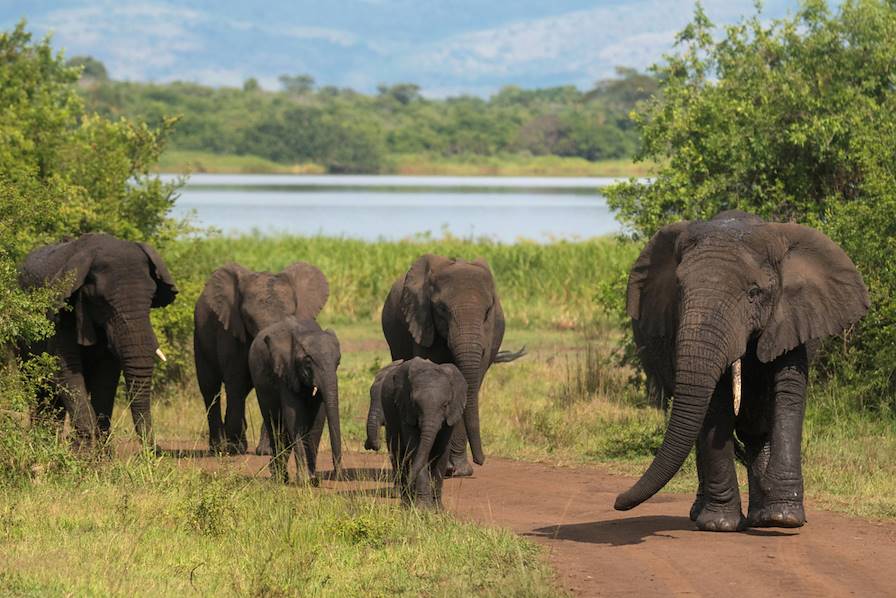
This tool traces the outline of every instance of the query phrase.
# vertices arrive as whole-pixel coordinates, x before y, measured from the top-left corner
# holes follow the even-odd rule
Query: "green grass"
[[[403,154],[389,157],[381,174],[471,176],[555,176],[562,177],[577,176],[636,177],[649,176],[654,169],[651,163],[634,163],[630,160],[609,160],[594,162],[576,157],[512,155],[490,156],[462,156],[450,158],[420,154]],[[326,172],[325,167],[314,163],[296,164],[281,164],[257,156],[247,155],[216,154],[203,151],[169,149],[162,155],[156,170],[160,172],[191,173],[321,174]]]
[[[325,494],[306,486],[285,486],[226,472],[211,474],[150,457],[139,456],[83,471],[80,477],[4,489],[0,514],[0,594],[39,596],[87,595],[146,596],[177,595],[325,596],[511,595],[558,595],[537,547],[509,532],[462,523],[444,514],[417,511],[369,498]]]
[[[249,155],[215,154],[210,152],[189,150],[176,150],[172,149],[164,152],[155,168],[157,172],[167,172],[188,174],[193,173],[228,173],[251,174],[321,174],[325,172],[325,168],[319,165],[310,163],[288,165],[275,162],[257,156]]]
[[[214,593],[331,595],[404,594],[550,595],[556,592],[548,570],[533,545],[506,532],[460,523],[448,516],[420,513],[369,497],[338,495],[297,485],[284,487],[221,467],[215,473],[197,470],[188,460],[134,458],[90,464],[74,458],[48,438],[26,433],[0,409],[0,464],[9,475],[0,476],[0,594],[151,594]],[[467,257],[484,255],[492,265],[509,323],[504,347],[514,349],[527,343],[530,354],[515,363],[494,365],[484,381],[481,400],[483,437],[487,454],[557,464],[598,464],[620,473],[640,475],[663,438],[665,416],[645,404],[643,393],[631,382],[632,371],[616,366],[614,352],[622,332],[611,316],[618,304],[604,304],[608,283],[618,284],[637,248],[609,239],[542,246],[524,243],[508,246],[455,239],[373,244],[324,238],[245,238],[181,241],[163,249],[182,291],[175,304],[153,315],[169,360],[163,369],[153,412],[161,445],[175,440],[205,446],[206,428],[203,405],[195,386],[190,345],[192,304],[210,270],[231,259],[253,268],[275,270],[300,257],[321,266],[331,282],[331,298],[320,320],[338,333],[343,353],[340,387],[343,438],[347,450],[362,450],[372,374],[390,360],[377,318],[389,284],[419,255],[428,251]],[[880,519],[896,519],[896,415],[859,410],[850,387],[835,383],[811,384],[803,448],[807,497],[814,506]],[[693,492],[696,482],[692,458],[665,491]],[[248,408],[250,444],[259,430],[260,417],[253,397]],[[119,405],[115,424],[122,435],[132,436],[128,411]],[[451,549],[434,560],[430,556],[438,547]],[[16,407],[0,396],[0,407]]]

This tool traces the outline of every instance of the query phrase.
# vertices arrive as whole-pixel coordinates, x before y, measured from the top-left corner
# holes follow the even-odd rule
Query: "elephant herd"
[[[626,301],[641,362],[647,375],[673,398],[665,437],[646,473],[614,502],[617,510],[629,510],[652,496],[672,478],[696,444],[698,489],[690,515],[699,530],[736,531],[751,527],[799,527],[805,523],[800,449],[809,364],[819,339],[844,332],[869,309],[868,293],[857,269],[842,249],[817,230],[797,224],[771,223],[740,211],[726,211],[707,221],[684,221],[665,226],[652,237],[630,270]],[[500,350],[506,324],[492,273],[484,260],[468,261],[424,254],[392,285],[382,309],[382,328],[394,362],[378,371],[371,387],[365,448],[378,451],[383,424],[395,480],[405,501],[440,506],[443,478],[472,475],[466,445],[475,463],[484,464],[479,415],[479,390],[489,366],[524,355]],[[279,273],[255,272],[231,263],[212,273],[194,307],[194,350],[198,385],[205,402],[211,451],[246,453],[245,398],[254,387],[264,422],[256,452],[270,455],[273,477],[287,480],[286,465],[293,450],[315,482],[318,447],[326,420],[337,476],[342,457],[337,374],[341,353],[336,333],[321,328],[315,320],[330,295],[326,277],[313,265],[298,261]],[[25,354],[51,353],[59,358],[56,386],[39,399],[39,412],[60,424],[68,413],[73,446],[88,447],[108,434],[116,389],[122,373],[136,431],[146,446],[154,447],[150,406],[152,370],[156,356],[163,359],[149,321],[149,309],[172,303],[178,291],[164,261],[150,246],[89,233],[77,239],[35,249],[21,266],[20,281],[27,289],[51,283],[60,290],[64,304],[51,316],[57,332],[47,340],[21,349]],[[747,467],[750,503],[744,517],[734,459]],[[223,420],[220,396],[222,384],[228,398]]]

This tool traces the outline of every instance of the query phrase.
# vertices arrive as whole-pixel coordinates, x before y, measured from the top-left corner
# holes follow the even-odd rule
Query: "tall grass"
[[[0,506],[0,593],[7,595],[131,595],[359,596],[474,594],[555,596],[550,573],[536,547],[506,531],[461,523],[444,514],[409,510],[391,502],[372,500],[364,496],[324,494],[304,486],[289,486],[245,478],[229,472],[207,473],[143,455],[86,471],[80,477],[7,490]]]

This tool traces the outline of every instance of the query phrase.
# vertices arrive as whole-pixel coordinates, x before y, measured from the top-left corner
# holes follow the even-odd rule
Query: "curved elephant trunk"
[[[369,409],[366,428],[367,432],[367,438],[364,446],[366,450],[378,451],[380,447],[379,436],[379,431],[383,421],[382,403],[378,393],[373,393]]]
[[[341,435],[339,415],[338,384],[335,373],[327,377],[323,400],[327,418],[334,470],[338,476],[341,472],[342,455],[341,440]]]
[[[629,510],[653,496],[677,473],[693,447],[704,421],[712,395],[719,380],[730,362],[727,348],[731,337],[720,328],[706,325],[709,318],[705,314],[690,314],[684,318],[680,328],[676,357],[676,373],[674,397],[669,421],[663,442],[655,458],[643,476],[627,491],[618,496],[614,505],[615,510]]]

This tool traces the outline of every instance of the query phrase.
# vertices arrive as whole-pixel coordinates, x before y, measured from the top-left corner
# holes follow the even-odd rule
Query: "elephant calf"
[[[294,317],[288,318],[261,330],[256,336],[249,349],[248,364],[268,436],[272,439],[274,449],[270,466],[272,475],[284,482],[288,481],[286,465],[296,443],[300,441],[304,449],[307,467],[312,483],[316,484],[317,453],[325,416],[328,423],[334,468],[338,474],[341,467],[341,441],[338,402],[337,370],[341,356],[338,339],[330,329],[325,331],[312,319],[300,320]],[[296,453],[297,470],[301,471],[298,449]]]
[[[417,357],[406,361],[397,361],[379,371],[370,390],[371,402],[368,416],[366,450],[379,450],[379,427],[384,421],[386,428],[386,436],[395,477],[404,500],[441,508],[442,486],[450,454],[450,442],[455,425],[460,421],[467,400],[467,384],[459,369],[453,364],[436,364],[428,360]]]

